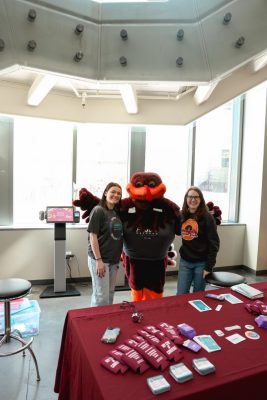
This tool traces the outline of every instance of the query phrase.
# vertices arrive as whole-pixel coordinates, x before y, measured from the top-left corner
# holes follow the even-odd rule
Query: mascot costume
[[[132,301],[136,301],[159,298],[163,297],[163,292],[165,281],[165,272],[167,265],[175,265],[176,252],[174,251],[172,243],[174,239],[175,235],[180,235],[180,228],[181,222],[179,206],[164,197],[166,187],[158,174],[152,173],[138,172],[133,175],[126,188],[129,197],[121,200],[119,215],[123,224],[123,247],[122,262],[131,292]],[[73,201],[73,206],[80,207],[83,212],[82,218],[87,222],[89,221],[89,215],[93,207],[99,203],[100,199],[96,197],[86,189],[82,188],[79,193],[79,199]],[[221,210],[210,202],[206,205],[213,215],[218,226],[221,221]]]
[[[119,215],[123,224],[123,241],[124,245],[122,257],[123,265],[128,282],[131,289],[132,300],[137,301],[163,297],[163,290],[165,282],[165,271],[168,264],[168,251],[170,251],[169,256],[175,258],[176,254],[172,247],[172,243],[176,234],[180,235],[180,209],[176,204],[164,197],[166,187],[158,174],[140,172],[133,175],[126,188],[129,197],[121,200]],[[94,206],[98,204],[100,200],[89,192],[83,187],[79,193],[79,199],[73,202],[74,206],[80,207],[84,211],[82,218],[88,222],[90,212]],[[169,264],[176,264],[171,260]]]

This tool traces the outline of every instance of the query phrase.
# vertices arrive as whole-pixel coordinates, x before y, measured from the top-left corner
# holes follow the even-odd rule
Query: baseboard
[[[240,272],[240,269],[257,276],[263,275],[267,275],[267,270],[264,270],[256,271],[253,269],[244,265],[237,265],[233,266],[217,267],[216,268],[215,266],[214,271],[223,271],[232,270],[230,271],[239,270]]]
[[[76,277],[74,278],[68,278],[66,279],[66,283],[72,284],[73,283],[80,283],[78,282],[85,283],[89,283],[91,282],[91,278],[89,277]],[[30,280],[30,282],[34,285],[50,285],[54,283],[54,279],[42,279],[40,280]]]
[[[230,271],[239,270],[239,273],[242,269],[246,272],[253,274],[257,276],[263,275],[267,275],[267,270],[265,270],[255,271],[255,270],[243,265],[234,265],[236,266],[215,267],[214,270],[217,271]],[[79,283],[91,283],[91,277],[76,277],[74,278],[68,278],[67,277],[66,282],[70,284]],[[54,279],[43,279],[41,280],[31,280],[32,285],[51,285],[54,283]],[[170,271],[166,271],[166,276],[177,276],[179,271],[175,270],[168,270]],[[125,285],[121,286],[117,286],[116,288],[127,288],[128,286],[129,285]]]
[[[166,276],[177,276],[178,274],[178,270],[168,270],[170,271],[166,271]]]

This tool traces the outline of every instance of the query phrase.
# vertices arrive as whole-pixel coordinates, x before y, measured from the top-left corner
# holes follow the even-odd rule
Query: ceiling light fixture
[[[182,41],[184,37],[184,30],[183,29],[179,29],[176,36],[177,36],[177,40]]]
[[[84,30],[84,25],[82,24],[78,24],[75,29],[75,33],[78,35],[82,34],[82,33]]]
[[[134,88],[131,84],[123,84],[125,85],[120,85],[120,91],[124,105],[126,109],[129,114],[136,114],[138,111],[137,101],[136,92]]]
[[[198,87],[194,95],[194,100],[197,105],[199,105],[203,103],[208,100],[214,90],[218,84],[219,82],[219,80],[215,81],[214,81],[209,84],[205,86],[198,86]]]
[[[29,91],[28,95],[27,104],[33,106],[38,106],[47,95],[56,83],[57,79],[57,77],[49,75],[39,75],[35,80],[32,85]]]
[[[77,52],[76,53],[74,57],[74,61],[76,62],[80,62],[83,58],[84,55],[83,52],[79,51]]]
[[[238,48],[242,47],[244,45],[245,39],[242,35],[241,37],[239,37],[235,44],[235,47]]]
[[[176,66],[178,67],[182,67],[183,65],[183,57],[178,57],[176,60]]]
[[[36,9],[30,9],[28,13],[27,19],[29,20],[27,21],[34,22],[37,16],[37,14],[35,10]]]
[[[127,66],[127,58],[123,56],[121,56],[119,60],[122,67],[123,65],[123,67]]]
[[[3,51],[5,47],[5,43],[3,39],[0,38],[0,51]]]
[[[82,99],[82,107],[85,108],[86,104],[86,100],[89,96],[86,91],[82,91],[81,97]]]
[[[125,41],[126,40],[128,39],[128,35],[127,30],[123,29],[120,31],[120,33],[121,39]]]
[[[223,19],[223,23],[224,25],[228,25],[230,23],[232,16],[233,15],[229,12],[225,14]]]
[[[30,40],[27,45],[27,49],[30,51],[34,51],[37,46],[37,44],[35,40]]]
[[[252,70],[253,73],[257,72],[261,69],[267,65],[267,51],[263,53],[260,56],[255,59],[254,59],[251,61],[250,66]]]

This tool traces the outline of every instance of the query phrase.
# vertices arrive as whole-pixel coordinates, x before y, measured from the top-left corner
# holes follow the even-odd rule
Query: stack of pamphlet
[[[264,297],[264,296],[263,292],[247,284],[243,283],[239,284],[238,284],[231,287],[232,290],[237,292],[241,294],[250,299],[255,299]]]

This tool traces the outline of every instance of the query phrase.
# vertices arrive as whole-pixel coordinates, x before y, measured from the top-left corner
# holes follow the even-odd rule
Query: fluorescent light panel
[[[251,62],[252,66],[252,70],[253,72],[257,72],[261,69],[267,65],[267,53],[266,53],[255,59]]]
[[[126,109],[129,114],[136,114],[138,111],[137,99],[135,90],[132,85],[128,84],[126,84],[120,86],[120,92]]]
[[[201,104],[207,100],[210,96],[214,90],[218,83],[218,81],[215,81],[206,86],[199,86],[196,91],[194,95],[194,99],[197,105]]]
[[[55,84],[57,80],[57,76],[47,75],[39,75],[35,80],[30,89],[28,95],[27,104],[33,106],[38,106],[48,94]]]

